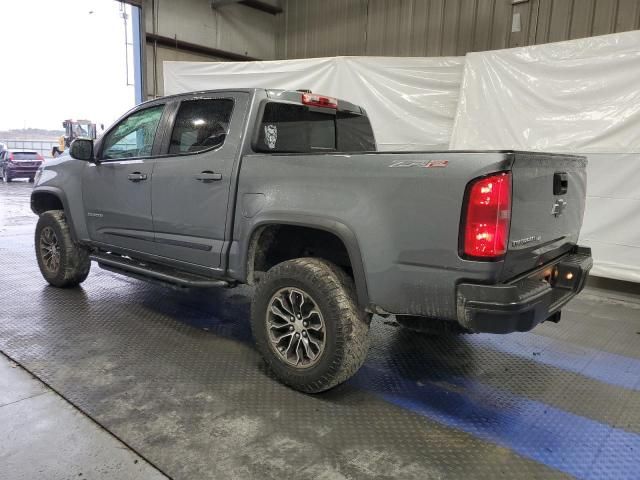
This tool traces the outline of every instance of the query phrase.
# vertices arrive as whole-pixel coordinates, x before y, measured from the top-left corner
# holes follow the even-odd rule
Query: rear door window
[[[186,153],[192,153],[220,147],[223,145],[227,134],[234,104],[233,99],[199,99],[183,101],[180,106],[176,118],[171,137],[169,148],[169,153],[174,155]]]

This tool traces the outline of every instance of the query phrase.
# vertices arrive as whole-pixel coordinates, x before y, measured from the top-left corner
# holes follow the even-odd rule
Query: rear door
[[[85,207],[90,238],[94,241],[126,249],[152,253],[153,247],[153,228],[151,212],[151,186],[154,162],[154,154],[158,147],[156,133],[165,108],[164,104],[156,104],[134,112],[122,120],[106,133],[97,149],[98,162],[88,164],[83,173],[83,200]]]
[[[586,158],[576,156],[538,153],[516,152],[512,170],[512,209],[508,250],[505,259],[503,277],[508,279],[545,263],[569,251],[577,242],[582,223],[585,205],[586,187]]]
[[[240,149],[243,132],[243,122],[249,99],[248,93],[229,93],[207,94],[181,100],[170,121],[171,127],[166,130],[162,149],[165,154],[157,160],[154,171],[152,186],[153,221],[157,254],[183,263],[185,268],[221,269],[221,255],[224,246],[229,194],[234,164]]]

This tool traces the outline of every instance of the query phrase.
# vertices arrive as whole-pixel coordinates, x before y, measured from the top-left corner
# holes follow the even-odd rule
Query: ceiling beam
[[[146,33],[146,41],[150,43],[162,46],[193,53],[237,61],[254,61],[260,59],[214,48],[208,47],[201,45],[183,41],[175,38],[167,37],[150,33]]]
[[[232,4],[241,4],[254,9],[268,13],[274,15],[278,14],[283,12],[283,9],[280,7],[264,1],[260,0],[211,0],[211,7],[215,9],[216,8]]]

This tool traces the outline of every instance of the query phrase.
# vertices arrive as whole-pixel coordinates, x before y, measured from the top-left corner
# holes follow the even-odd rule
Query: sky
[[[134,86],[127,86],[125,52],[125,31],[120,2],[113,0],[34,0],[22,1],[0,0],[0,17],[2,25],[2,37],[0,41],[0,129],[25,128],[62,129],[62,121],[67,118],[91,120],[106,127],[135,104]],[[132,60],[130,55],[129,83],[133,82]],[[131,16],[129,16],[129,42],[131,42]],[[130,13],[131,6],[125,9]]]

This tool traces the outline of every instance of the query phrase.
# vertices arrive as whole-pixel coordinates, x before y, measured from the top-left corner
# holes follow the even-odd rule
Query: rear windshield
[[[375,142],[371,126],[367,117],[362,115],[339,111],[332,111],[326,112],[301,105],[269,102],[265,106],[257,137],[256,150],[264,152],[284,153],[339,152],[371,151],[375,150]]]
[[[13,152],[13,158],[17,160],[37,160],[38,158],[38,153],[36,152]]]
[[[362,115],[339,111],[336,118],[337,128],[337,149],[344,152],[365,151],[376,151],[375,139],[369,119],[366,115]]]

